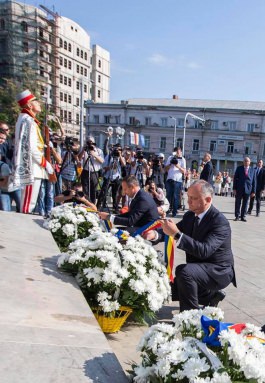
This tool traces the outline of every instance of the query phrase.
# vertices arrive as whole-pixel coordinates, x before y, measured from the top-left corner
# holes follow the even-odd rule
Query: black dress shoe
[[[265,333],[265,326],[264,324],[261,328],[261,331]]]
[[[258,213],[257,212],[256,217],[259,217],[260,215],[260,213]]]
[[[250,215],[251,215],[251,211],[248,211],[247,214]]]
[[[217,307],[219,302],[223,300],[225,298],[226,294],[224,291],[220,290],[216,292],[212,297],[209,303],[209,306],[213,307]]]
[[[246,222],[247,222],[246,218],[242,217],[244,218],[241,218],[241,221]]]
[[[233,220],[235,221],[239,221],[239,217],[237,217]]]

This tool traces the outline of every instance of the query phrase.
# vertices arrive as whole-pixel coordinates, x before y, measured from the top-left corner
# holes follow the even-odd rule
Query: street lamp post
[[[187,113],[186,114],[184,119],[184,123],[183,138],[182,153],[184,157],[185,153],[185,142],[186,134],[187,118],[189,117],[193,118],[195,120],[201,121],[204,125],[206,120],[205,119],[193,114],[189,112]]]
[[[175,117],[171,116],[169,116],[170,118],[174,120],[174,128],[173,143],[173,149],[174,149],[176,141],[176,133],[177,119]]]
[[[81,78],[80,85],[80,145],[81,149],[83,146],[83,133],[84,117],[84,113],[83,96],[83,82]]]

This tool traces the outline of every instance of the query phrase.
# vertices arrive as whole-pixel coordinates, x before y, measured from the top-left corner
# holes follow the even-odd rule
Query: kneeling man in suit
[[[231,230],[228,220],[212,204],[212,200],[214,193],[212,186],[204,180],[196,180],[189,188],[187,193],[188,197],[189,211],[185,213],[182,220],[176,224],[170,219],[162,221],[162,228],[164,233],[175,238],[177,242],[176,247],[186,252],[186,264],[181,264],[176,267],[174,281],[172,284],[172,300],[178,300],[180,304],[180,311],[194,309],[198,309],[199,305],[212,306],[217,306],[218,302],[225,298],[225,293],[220,290],[228,286],[231,282],[236,286],[233,254],[231,248]],[[146,234],[146,239],[157,241],[164,236],[153,231]]]
[[[126,226],[125,230],[132,234],[135,231],[139,228],[160,218],[159,216],[156,204],[152,196],[147,192],[140,188],[138,179],[135,176],[131,175],[126,177],[122,181],[122,187],[123,195],[127,195],[131,200],[129,207],[129,211],[123,214],[115,215],[111,215],[105,212],[99,212],[100,218],[104,220],[109,220],[116,226]]]

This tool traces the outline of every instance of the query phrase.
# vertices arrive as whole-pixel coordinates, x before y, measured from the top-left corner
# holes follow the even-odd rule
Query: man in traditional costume
[[[14,184],[22,188],[21,205],[21,212],[26,214],[30,213],[34,210],[37,200],[42,179],[48,179],[48,174],[52,174],[54,170],[52,166],[44,157],[44,143],[40,128],[40,123],[35,116],[42,111],[40,103],[36,98],[28,89],[17,95],[17,100],[21,110],[16,124],[15,139],[15,163]]]

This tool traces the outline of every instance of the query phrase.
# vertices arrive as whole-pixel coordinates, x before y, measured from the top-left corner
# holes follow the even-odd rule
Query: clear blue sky
[[[130,98],[171,98],[174,93],[181,98],[265,101],[265,0],[106,0],[44,0],[43,2],[29,0],[24,2],[36,6],[42,4],[75,21],[83,27],[91,36],[91,44],[99,44],[111,53],[111,100],[117,101]]]

